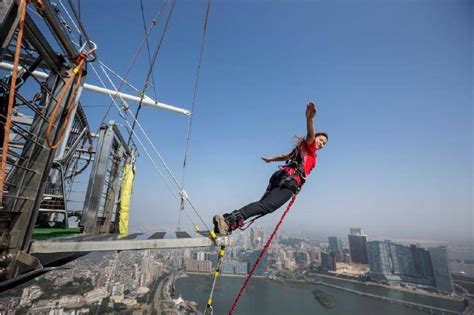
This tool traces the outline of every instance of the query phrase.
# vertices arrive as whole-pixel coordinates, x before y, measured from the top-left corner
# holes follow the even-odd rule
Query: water
[[[388,288],[361,283],[350,282],[332,278],[324,277],[318,277],[318,280],[330,284],[336,285],[350,289],[383,296],[394,299],[410,302],[428,305],[435,307],[456,311],[461,312],[464,310],[464,303],[455,300],[445,299],[427,295],[423,295],[397,290],[390,289]]]
[[[361,315],[372,314],[395,315],[403,314],[412,315],[427,314],[422,311],[408,308],[401,305],[393,304],[369,297],[365,297],[330,287],[310,285],[292,285],[263,279],[253,278],[241,299],[235,314],[247,315],[284,314],[321,314],[340,315],[344,314]],[[176,280],[176,290],[184,299],[196,301],[200,310],[204,309],[208,296],[212,279],[207,275],[192,275]],[[245,278],[238,277],[220,277],[213,299],[214,314],[226,314]],[[331,295],[335,299],[336,305],[333,309],[325,309],[313,296],[312,291],[315,287]],[[440,307],[462,311],[462,303],[442,300],[430,297],[430,304]],[[415,294],[410,294],[410,301],[427,303],[425,301],[413,301]],[[396,290],[385,289],[393,293],[401,294]]]

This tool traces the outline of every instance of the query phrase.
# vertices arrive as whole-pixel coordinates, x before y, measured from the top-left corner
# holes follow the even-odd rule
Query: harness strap
[[[243,231],[250,227],[254,222],[256,220],[262,217],[263,216],[265,215],[262,214],[260,215],[259,215],[250,220],[251,221],[244,222],[244,225],[240,226],[239,229]]]
[[[303,160],[299,147],[297,147],[291,152],[290,157],[290,159],[286,161],[286,165],[279,166],[280,168],[284,167],[288,167],[294,169],[295,171],[294,177],[299,176],[301,180],[301,185],[305,184],[306,178],[306,174],[305,169],[303,164]]]

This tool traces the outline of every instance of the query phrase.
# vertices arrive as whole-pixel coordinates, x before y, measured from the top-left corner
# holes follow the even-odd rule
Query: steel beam
[[[43,18],[49,26],[53,34],[61,45],[66,53],[67,53],[70,60],[74,60],[78,56],[79,52],[74,46],[66,31],[64,29],[49,1],[42,1],[43,6],[41,12]]]
[[[137,240],[96,241],[68,242],[36,241],[32,242],[29,253],[33,254],[75,252],[117,251],[130,250],[164,249],[194,248],[220,246],[230,246],[231,242],[229,236],[218,238],[215,242],[209,238],[197,238],[175,239],[159,239]]]
[[[156,101],[145,95],[143,101],[140,97],[108,89],[85,83],[83,86],[84,90],[90,91],[102,94],[108,95],[114,98],[122,98],[125,100],[132,101],[139,104],[141,100],[142,104],[148,106],[162,109],[182,114],[189,116],[192,113],[188,110],[184,109]],[[33,71],[32,74],[35,78],[44,79],[48,77],[48,74],[40,71]],[[12,64],[4,62],[0,62],[0,68],[11,72],[13,68]],[[23,67],[18,67],[21,69]]]
[[[18,13],[18,5],[12,0],[8,0],[4,1],[0,1],[0,60],[3,59],[8,46],[14,34],[19,20]]]

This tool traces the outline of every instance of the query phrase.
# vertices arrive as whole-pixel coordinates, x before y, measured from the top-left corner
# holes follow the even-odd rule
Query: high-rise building
[[[375,278],[380,278],[384,279],[392,274],[392,270],[390,258],[390,248],[388,242],[378,241],[367,242],[367,252],[369,267],[370,274]]]
[[[415,277],[419,276],[416,271],[414,258],[412,250],[410,247],[398,244],[393,243],[389,243],[392,262],[393,267],[392,270],[394,274],[402,276],[408,276]]]
[[[257,227],[253,228],[253,226],[250,230],[250,241],[252,248],[257,249],[255,248],[260,248],[263,246],[264,238],[264,232],[262,227]]]
[[[193,258],[193,259],[202,261],[205,260],[205,252],[201,251],[197,251],[199,252],[194,252],[192,256]]]
[[[221,269],[222,273],[227,274],[247,274],[247,267],[248,269],[247,263],[240,262],[236,261],[223,261],[221,265]]]
[[[347,264],[351,263],[350,262],[350,253],[349,249],[345,248],[343,250],[343,262]]]
[[[186,271],[195,272],[204,272],[208,273],[211,272],[212,268],[212,263],[211,261],[203,260],[188,260],[186,263],[185,269]]]
[[[334,252],[327,252],[321,251],[321,266],[326,269],[332,271],[336,271],[336,258]]]
[[[311,247],[309,250],[310,259],[312,263],[320,263],[320,247]]]
[[[430,255],[436,286],[440,291],[447,292],[453,292],[453,286],[451,277],[449,269],[446,247],[442,246],[438,247],[430,248],[428,250]]]
[[[339,262],[343,262],[344,259],[343,254],[342,242],[339,238],[335,237],[328,237],[329,244],[329,248],[330,252],[334,252],[335,253],[336,261]]]
[[[350,228],[350,235],[348,235],[349,246],[350,250],[351,259],[353,263],[364,264],[368,263],[367,251],[366,246],[367,240],[367,236],[363,234],[362,228]]]
[[[205,256],[205,260],[207,260],[211,261],[212,265],[215,266],[217,265],[218,255],[217,253],[211,252],[207,252]]]
[[[266,273],[268,265],[268,257],[267,253],[265,253],[256,269],[255,274],[258,275],[263,275]],[[253,266],[260,254],[260,250],[256,250],[251,252],[248,261],[248,271],[252,270]]]
[[[310,262],[310,257],[307,251],[297,251],[295,255],[295,260],[297,264],[301,267],[306,267]]]
[[[430,256],[429,251],[423,248],[420,248],[415,245],[411,245],[410,247],[412,251],[414,259],[416,273],[420,276],[423,277],[434,280],[434,274]]]
[[[360,228],[350,228],[350,235],[364,235],[363,232],[364,231]]]

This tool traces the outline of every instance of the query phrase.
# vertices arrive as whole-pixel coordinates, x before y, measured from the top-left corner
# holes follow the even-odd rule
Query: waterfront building
[[[267,272],[268,264],[268,255],[269,254],[265,253],[256,269],[255,274],[258,275],[263,275]],[[260,254],[260,250],[255,250],[250,253],[248,261],[248,270],[251,270],[259,255]]]
[[[305,267],[310,264],[310,260],[309,253],[305,251],[298,251],[297,253],[296,251],[295,257],[296,263],[301,267]]]
[[[230,249],[230,257],[237,259],[242,258],[245,254],[245,248],[242,246],[235,246]]]
[[[199,252],[194,252],[193,255],[193,259],[203,261],[205,260],[205,252],[201,251],[197,251]]]
[[[333,252],[327,252],[321,251],[321,266],[326,269],[332,271],[336,271],[336,260],[335,253]]]
[[[295,259],[295,251],[292,249],[287,249],[285,250],[286,254],[286,257],[290,259]]]
[[[414,259],[416,273],[422,277],[424,277],[432,280],[434,286],[434,274],[429,251],[423,248],[420,248],[415,245],[411,245],[410,248],[411,248]]]
[[[379,279],[387,279],[387,275],[388,276],[392,275],[392,270],[390,258],[390,248],[388,242],[378,241],[367,242],[367,252],[369,267],[370,274],[372,278]]]
[[[343,262],[343,254],[342,241],[337,237],[333,237],[335,236],[331,237],[328,237],[329,247],[329,251],[331,251],[335,253],[336,261],[339,262]]]
[[[346,264],[350,264],[350,253],[349,249],[345,248],[343,250],[343,262]]]
[[[217,265],[218,255],[218,254],[213,252],[211,253],[212,252],[207,252],[205,256],[205,260],[207,260],[211,261],[212,265],[215,266]]]
[[[186,271],[195,272],[203,272],[207,273],[211,272],[212,268],[212,262],[207,260],[188,260],[186,263],[185,269]]]
[[[393,243],[389,240],[377,241],[367,242],[367,249],[370,273],[372,278],[377,280],[400,281],[420,285],[437,287],[441,291],[452,292],[452,284],[449,276],[447,255],[445,249],[436,248],[428,251],[415,245],[407,246],[399,244]],[[435,282],[435,278],[439,278],[440,285]],[[435,264],[438,269],[438,274],[436,277]],[[431,251],[435,252],[434,257]]]
[[[310,259],[312,263],[320,263],[321,259],[320,257],[321,255],[321,248],[319,247],[310,247],[309,250]]]
[[[420,276],[416,271],[414,258],[412,250],[410,247],[398,244],[388,242],[390,251],[392,262],[392,267],[393,265],[392,271],[395,275],[415,277]]]
[[[223,261],[221,265],[221,272],[224,274],[238,274],[243,275],[247,274],[248,270],[247,267],[248,269],[247,263],[235,261]]]
[[[283,268],[288,269],[286,270],[291,270],[291,271],[295,269],[296,267],[296,263],[294,259],[286,258],[283,261]]]
[[[348,237],[351,259],[353,263],[364,264],[368,263],[367,251],[366,247],[367,241],[367,236],[362,234],[362,229],[358,228],[351,228],[350,231],[351,234]]]
[[[429,248],[428,250],[430,255],[436,286],[439,290],[445,292],[449,292],[449,293],[453,292],[453,286],[449,268],[446,247],[441,246],[439,247]]]

